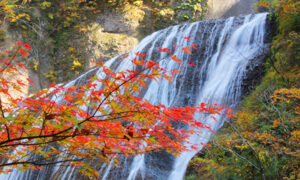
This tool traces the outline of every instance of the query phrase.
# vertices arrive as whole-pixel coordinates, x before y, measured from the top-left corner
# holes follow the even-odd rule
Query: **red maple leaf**
[[[24,44],[23,43],[18,41],[15,41],[15,44],[20,45]]]
[[[160,49],[162,48],[157,48],[162,52],[168,52],[166,53],[175,52],[173,51],[172,51],[166,48]]]
[[[28,82],[31,82],[29,83],[33,84],[35,83],[28,78],[26,78]]]
[[[139,50],[136,54],[136,56],[146,56],[146,54],[139,53]]]
[[[190,61],[188,64],[195,67],[197,66],[192,62],[194,61]]]
[[[181,73],[181,70],[177,71],[179,70],[173,70],[171,73],[172,77],[174,78],[175,77],[174,74],[177,73]]]
[[[20,49],[20,53],[24,56],[28,57],[28,53],[21,48]]]
[[[31,50],[32,45],[31,47],[31,45],[25,43],[23,46],[29,50]]]
[[[197,50],[199,49],[196,47],[196,44],[191,44],[193,45],[189,45],[192,47]]]
[[[210,117],[216,121],[218,120],[213,116]]]
[[[124,59],[128,57],[129,55],[128,54],[122,57],[120,57],[120,59]]]
[[[184,47],[181,49],[191,55],[193,54],[189,51],[189,48],[185,47]]]
[[[28,69],[28,67],[26,65],[18,63],[17,65],[26,69]]]

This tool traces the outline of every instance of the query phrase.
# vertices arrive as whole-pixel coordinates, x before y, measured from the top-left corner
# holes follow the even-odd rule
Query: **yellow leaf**
[[[72,69],[74,70],[78,69],[82,67],[82,64],[77,60],[79,59],[74,59]]]

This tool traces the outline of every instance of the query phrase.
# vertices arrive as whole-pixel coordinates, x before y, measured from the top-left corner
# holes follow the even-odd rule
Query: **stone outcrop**
[[[68,54],[77,53],[86,61],[85,64],[84,71],[96,65],[89,61],[98,59],[105,61],[116,56],[130,51],[139,43],[137,27],[144,16],[144,12],[135,6],[131,5],[127,5],[121,12],[106,10],[99,13],[92,19],[88,26],[80,28],[85,29],[80,36],[79,34],[74,34],[68,43],[74,52],[68,52],[71,50],[67,48],[59,48],[54,51],[56,39],[50,36],[43,26],[44,23],[38,24],[39,28],[36,33],[37,39],[32,43],[30,38],[29,38],[20,34],[22,33],[16,29],[8,29],[7,23],[0,24],[1,32],[0,50],[4,50],[13,45],[16,40],[27,43],[32,45],[32,49],[29,58],[23,61],[31,70],[22,69],[22,73],[26,76],[22,77],[18,76],[10,78],[11,80],[25,78],[30,78],[35,84],[28,84],[23,89],[24,93],[14,93],[15,97],[25,96],[25,97],[44,88],[47,88],[49,84],[54,82],[54,76],[57,76],[56,83],[63,82],[71,78],[62,76],[67,73],[63,69],[55,64],[61,65],[64,58],[68,58]],[[37,67],[33,69],[34,63],[37,63]],[[69,67],[72,62],[70,60],[70,64],[63,64]],[[80,74],[77,71],[75,75]]]
[[[206,19],[218,19],[216,18],[235,16],[245,14],[251,14],[256,12],[255,9],[254,5],[257,0],[208,0],[208,13],[206,17]]]

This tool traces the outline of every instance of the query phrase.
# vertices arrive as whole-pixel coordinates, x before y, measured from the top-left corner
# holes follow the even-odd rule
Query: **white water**
[[[203,43],[206,50],[195,57],[191,58],[182,51],[175,51],[175,55],[181,59],[184,59],[185,64],[191,60],[197,61],[197,69],[193,69],[181,67],[168,59],[160,61],[160,66],[171,71],[175,69],[183,68],[183,76],[192,79],[192,82],[187,84],[179,80],[174,81],[173,85],[164,80],[158,83],[152,81],[145,93],[144,98],[148,99],[151,103],[161,103],[167,106],[180,105],[184,104],[178,101],[182,95],[191,98],[196,96],[195,100],[188,103],[190,105],[200,104],[202,102],[213,104],[218,104],[233,107],[237,104],[241,95],[241,87],[243,78],[250,60],[259,56],[262,52],[264,45],[266,14],[259,14],[257,15],[249,15],[242,18],[230,18],[224,21],[216,21],[209,25],[210,21],[180,26],[176,26],[160,32],[156,33],[140,43],[140,45],[134,52],[143,50],[146,45],[150,46],[147,54],[153,54],[156,47],[166,47],[170,48],[173,44],[187,46],[193,43],[199,44]],[[182,153],[173,163],[169,163],[173,168],[163,172],[151,165],[147,165],[146,154],[135,156],[130,166],[124,168],[130,170],[128,174],[124,173],[117,176],[114,175],[115,171],[109,169],[103,172],[107,175],[110,170],[111,176],[106,176],[102,179],[107,179],[112,178],[132,180],[137,179],[146,179],[149,177],[155,179],[160,179],[179,180],[183,179],[188,163],[193,156],[201,150],[202,146],[200,144],[197,150]],[[203,133],[199,135],[195,134],[187,142],[198,144],[208,142],[212,134],[208,129],[202,129]],[[215,131],[223,125],[223,117],[220,117],[218,122],[204,115],[198,114],[196,118],[200,121],[205,122]],[[182,40],[187,36],[191,37],[192,41]],[[164,54],[160,52],[160,57],[157,59],[162,59]],[[190,86],[186,89],[184,86]],[[162,159],[160,161],[167,161]]]
[[[221,50],[219,42],[218,49],[209,63],[208,73],[208,77],[197,99],[197,102],[207,102],[211,104],[227,104],[226,100],[230,99],[233,103],[237,102],[241,92],[240,88],[241,86],[242,78],[249,60],[255,57],[260,50],[264,43],[265,25],[265,14],[256,15],[251,21],[249,16],[246,17],[242,26],[239,27],[232,35],[228,42],[224,45],[225,49]],[[181,154],[175,161],[174,168],[169,177],[170,180],[179,180],[183,179],[187,165],[191,158],[199,151],[189,151]],[[202,135],[192,135],[188,142],[193,143],[198,143],[200,142],[207,143],[211,136],[211,132],[204,129]],[[207,122],[213,130],[217,130],[222,124],[222,122],[216,122],[204,116],[199,115],[199,119],[209,119]],[[229,28],[227,27],[232,25],[232,19],[229,19],[221,35],[221,39],[223,39]],[[198,150],[201,150],[201,145]]]
[[[169,106],[183,106],[188,105],[192,106],[203,102],[213,104],[217,103],[225,106],[234,107],[238,102],[241,95],[241,87],[244,76],[247,72],[246,68],[251,62],[249,61],[261,55],[264,44],[266,14],[258,14],[219,20],[199,22],[171,27],[153,34],[147,37],[131,52],[127,58],[120,61],[118,57],[114,58],[105,64],[118,71],[135,68],[131,61],[135,56],[135,52],[146,53],[145,59],[159,60],[159,65],[169,71],[182,69],[182,74],[176,75],[172,85],[166,80],[160,80],[159,83],[153,81],[149,82],[148,88],[144,93],[143,97],[155,104],[159,103]],[[126,179],[131,180],[138,179],[179,180],[183,179],[189,160],[202,148],[200,145],[198,151],[186,152],[176,159],[164,154],[145,154],[136,156],[132,160],[128,159],[123,159],[122,169],[115,169],[112,164],[106,165],[102,165],[99,171],[102,179]],[[15,171],[7,175],[0,175],[0,179],[24,179],[28,180],[35,179],[78,179],[77,174],[72,168],[56,167],[49,167],[48,175],[44,171],[37,172],[28,171],[24,173],[19,171]],[[215,131],[223,125],[222,117],[220,117],[218,122],[203,115],[199,114],[196,118],[200,121],[205,122]],[[207,143],[212,135],[210,131],[203,129],[202,135],[192,135],[188,142],[198,143]],[[166,48],[175,50],[174,54],[185,62],[180,66],[171,59],[168,53],[158,51],[158,48]],[[198,50],[191,48],[193,56],[190,56],[179,48],[172,48],[173,44],[187,47],[194,43],[197,45]],[[70,86],[85,80],[86,73],[79,78],[65,85]],[[197,67],[186,65],[192,60]],[[98,77],[102,77],[103,73],[99,70],[97,73]],[[190,40],[183,39],[190,36]]]

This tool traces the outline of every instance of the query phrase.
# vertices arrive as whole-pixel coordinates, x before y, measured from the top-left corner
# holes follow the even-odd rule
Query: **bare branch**
[[[213,144],[216,145],[226,151],[230,152],[239,158],[246,161],[248,163],[254,167],[258,170],[260,169],[256,166],[256,165],[251,162],[246,158],[235,152],[219,144],[214,140],[213,139]]]
[[[259,155],[252,145],[250,144],[248,140],[244,138],[236,127],[231,122],[227,120],[226,122],[230,124],[231,128],[236,132],[243,141],[244,142],[248,143],[247,144],[255,154],[255,157],[258,162],[259,166],[259,169],[263,179],[265,179],[264,171],[261,161],[259,157]]]

